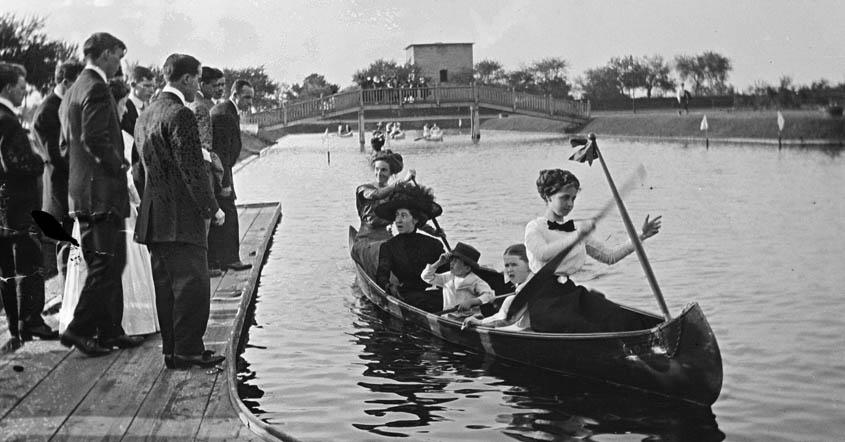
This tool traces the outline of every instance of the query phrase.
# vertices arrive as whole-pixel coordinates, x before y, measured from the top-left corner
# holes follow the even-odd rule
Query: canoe
[[[434,134],[424,138],[426,139],[424,140],[431,141],[443,141],[443,134],[442,132],[438,132]]]
[[[404,131],[399,130],[399,131],[392,132],[390,135],[391,139],[396,140],[404,139],[405,138],[405,134]]]
[[[351,132],[344,132],[338,133],[338,137],[352,137],[354,133],[355,132],[349,131]]]
[[[661,316],[624,306],[622,307],[648,318],[657,325],[649,329],[607,333],[543,333],[528,331],[509,331],[486,327],[473,327],[461,331],[461,322],[426,312],[385,293],[356,261],[357,282],[364,295],[381,310],[408,323],[415,325],[444,340],[481,353],[557,373],[572,375],[639,390],[697,405],[710,407],[718,397],[721,390],[723,376],[721,356],[716,339],[699,305],[695,303],[688,304],[680,315],[665,323]],[[349,246],[351,250],[357,231],[349,227]]]

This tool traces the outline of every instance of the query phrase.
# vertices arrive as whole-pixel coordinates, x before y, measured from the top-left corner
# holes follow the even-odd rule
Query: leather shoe
[[[94,339],[80,336],[67,330],[60,336],[60,341],[64,346],[69,347],[73,346],[83,353],[89,356],[102,356],[111,353],[111,349],[99,345]]]
[[[129,336],[125,334],[115,337],[102,340],[102,345],[109,348],[116,347],[123,349],[136,347],[142,344],[144,340],[144,338],[140,336]]]
[[[247,264],[240,261],[235,261],[235,262],[224,264],[223,267],[237,271],[239,271],[249,269],[252,267],[252,264]]]
[[[33,336],[37,337],[42,340],[57,340],[59,336],[58,332],[52,329],[45,324],[40,324],[33,326],[24,325],[23,329],[20,331],[21,341],[27,341],[32,340]]]
[[[207,367],[211,367],[225,361],[225,356],[219,355],[213,355],[213,352],[209,351],[205,351],[199,355],[173,355],[172,358],[173,368],[182,369],[186,369],[192,366]],[[167,365],[167,355],[165,358],[165,362]]]
[[[215,268],[209,268],[208,271],[208,276],[211,278],[222,276],[223,272],[221,269]]]

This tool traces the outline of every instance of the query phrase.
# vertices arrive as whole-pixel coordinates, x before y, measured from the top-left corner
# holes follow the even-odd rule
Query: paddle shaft
[[[452,252],[452,249],[443,233],[443,231],[440,226],[438,221],[437,221],[436,217],[432,217],[431,220],[437,230],[437,231],[441,233],[440,237],[444,244],[448,252]],[[418,184],[416,180],[414,176],[412,179],[415,185],[419,185]]]
[[[668,309],[660,289],[657,283],[656,278],[650,265],[641,242],[623,202],[615,185],[605,161],[598,146],[594,146],[604,172],[629,236],[635,248],[639,260],[642,266],[655,297],[666,321],[671,320],[671,315]]]
[[[445,309],[439,312],[435,313],[437,315],[441,315],[449,313],[451,313],[458,310],[460,306],[456,305],[447,309]],[[495,296],[491,302],[513,295],[514,295],[515,292],[511,292]]]

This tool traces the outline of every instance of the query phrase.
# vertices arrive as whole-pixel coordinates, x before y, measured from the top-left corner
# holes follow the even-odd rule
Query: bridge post
[[[284,101],[282,102],[283,126],[287,127],[287,108]]]
[[[439,108],[440,104],[440,100],[439,87],[439,82],[437,83],[435,83],[435,90],[434,92],[436,104]]]
[[[546,103],[547,111],[550,116],[554,113],[552,113],[551,98],[551,94],[547,94],[546,99]]]
[[[516,112],[517,106],[517,97],[515,89],[515,87],[512,87],[512,91],[513,107],[513,112]]]
[[[477,104],[470,107],[471,113],[470,119],[471,121],[471,138],[473,143],[478,143],[480,140],[480,125],[479,108]]]
[[[321,114],[321,118],[325,118],[325,110],[326,112],[325,106],[324,95],[322,92],[320,95],[320,104]]]
[[[359,91],[359,102],[358,121],[359,143],[360,148],[360,152],[365,152],[365,140],[364,117],[364,100],[363,93],[364,95],[363,89]]]

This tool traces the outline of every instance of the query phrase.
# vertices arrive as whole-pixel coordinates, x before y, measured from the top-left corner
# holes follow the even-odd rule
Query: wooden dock
[[[254,265],[249,271],[226,271],[223,276],[211,279],[212,296],[210,318],[204,340],[207,348],[227,356],[225,363],[212,369],[169,370],[164,367],[160,335],[150,335],[139,348],[116,351],[104,357],[90,358],[60,345],[58,341],[31,341],[16,351],[0,355],[0,440],[138,440],[142,439],[185,440],[235,440],[288,439],[253,416],[238,398],[236,388],[237,356],[247,308],[252,301],[263,262],[273,233],[281,217],[280,204],[276,202],[238,206],[242,260]]]

